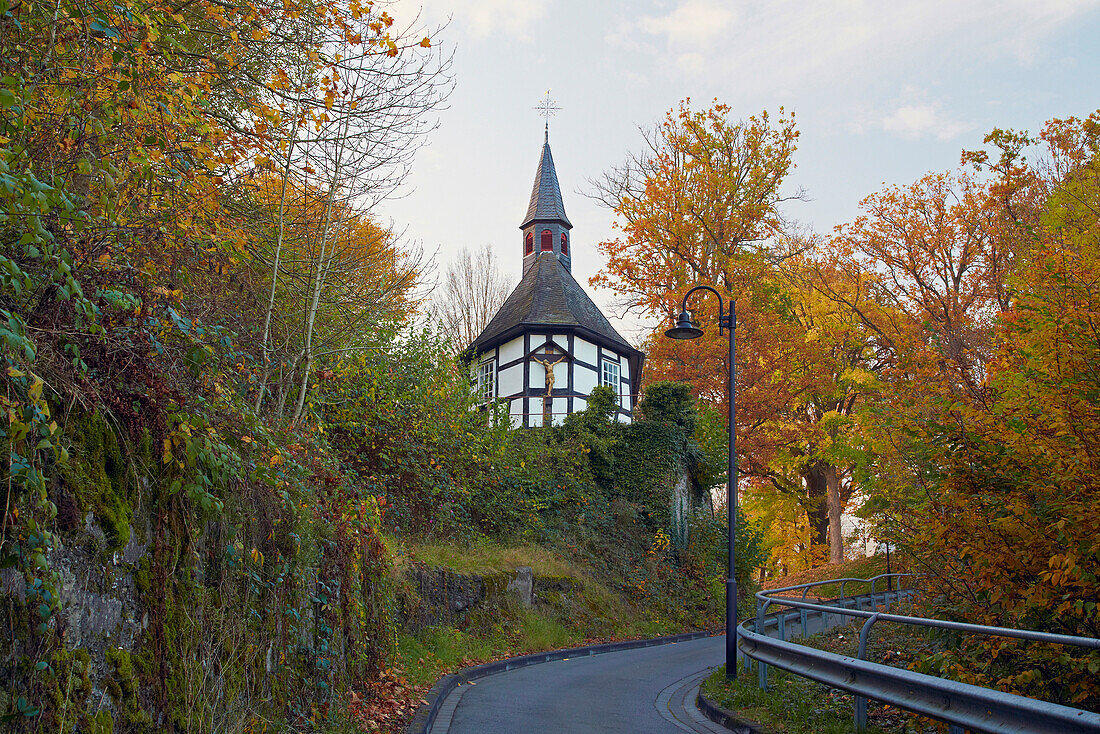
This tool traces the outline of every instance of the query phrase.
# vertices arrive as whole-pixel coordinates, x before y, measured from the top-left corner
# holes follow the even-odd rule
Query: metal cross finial
[[[540,115],[544,117],[546,121],[544,128],[545,137],[548,142],[548,125],[549,119],[561,109],[550,97],[550,90],[547,90],[545,97],[534,109],[538,110]]]

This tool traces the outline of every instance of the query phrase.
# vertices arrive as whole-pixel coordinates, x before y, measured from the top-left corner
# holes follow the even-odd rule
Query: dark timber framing
[[[494,355],[496,398],[509,401],[509,414],[522,410],[521,426],[530,427],[549,411],[552,420],[561,418],[561,407],[568,414],[580,408],[579,398],[587,402],[591,388],[602,384],[605,358],[619,364],[619,383],[610,387],[618,394],[618,417],[632,421],[644,365],[644,355],[620,335],[570,273],[571,256],[577,254],[576,242],[571,242],[567,253],[561,252],[561,240],[573,228],[566,215],[549,142],[545,140],[527,210],[522,224],[519,245],[523,261],[522,279],[479,336],[464,352],[467,359],[477,360]],[[533,385],[531,367],[536,352],[550,341],[565,354],[565,378],[548,393],[545,380]],[[501,346],[522,338],[521,355],[501,364]],[[509,371],[522,368],[522,386],[518,392],[502,395],[500,374],[508,372],[508,390],[516,389],[519,375]],[[552,250],[542,251],[540,236],[545,229],[552,233]],[[527,254],[524,249],[527,234],[533,234],[537,245]],[[543,402],[543,410],[532,411],[534,402]],[[593,346],[596,360],[591,364],[592,352],[581,341]]]
[[[632,420],[637,402],[632,355],[624,355],[599,342],[589,333],[570,327],[549,328],[542,324],[537,330],[525,331],[486,350],[496,359],[496,373],[497,399],[510,401],[517,400],[522,401],[522,426],[532,427],[532,415],[543,416],[543,410],[533,411],[532,403],[537,400],[564,400],[566,413],[571,413],[579,408],[576,399],[581,397],[587,404],[588,394],[577,389],[577,368],[584,369],[590,373],[590,378],[595,385],[603,384],[603,362],[608,361],[618,364],[620,369],[618,414]],[[551,394],[547,395],[544,381],[532,382],[531,365],[547,346],[554,346],[566,359],[566,380],[564,385],[555,385]],[[500,391],[500,375],[503,371],[522,367],[522,389],[506,394]],[[500,352],[503,344],[522,337],[522,356],[500,363]],[[578,340],[583,340],[595,347],[596,357],[595,363],[581,359],[576,354]],[[551,402],[551,412],[559,416],[562,412]],[[630,369],[629,376],[623,376],[623,367]],[[478,363],[485,358],[485,352],[478,356]]]

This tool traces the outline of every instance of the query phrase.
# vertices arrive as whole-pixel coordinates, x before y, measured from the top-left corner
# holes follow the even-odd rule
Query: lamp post
[[[737,464],[735,442],[735,337],[736,318],[734,303],[730,300],[727,311],[721,294],[711,286],[699,285],[690,289],[683,297],[681,311],[676,321],[676,326],[666,331],[666,336],[675,339],[695,339],[703,335],[704,331],[695,324],[691,311],[687,309],[688,299],[697,291],[704,290],[714,294],[718,298],[719,308],[718,323],[720,335],[728,330],[729,342],[729,364],[727,385],[729,414],[728,419],[728,576],[726,583],[726,630],[725,653],[727,679],[734,680],[737,676],[737,587],[735,573],[735,550],[737,505],[736,480]]]

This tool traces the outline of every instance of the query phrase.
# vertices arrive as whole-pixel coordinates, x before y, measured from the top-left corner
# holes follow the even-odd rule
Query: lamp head
[[[669,329],[665,332],[666,336],[675,339],[695,339],[703,335],[704,332],[694,323],[691,312],[685,310],[678,315],[675,327]]]

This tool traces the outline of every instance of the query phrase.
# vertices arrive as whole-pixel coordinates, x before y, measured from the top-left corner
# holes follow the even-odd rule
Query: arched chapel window
[[[552,251],[552,231],[549,229],[544,229],[541,234],[541,241],[540,246],[542,252]]]
[[[560,242],[561,246],[560,248],[562,256],[568,256],[568,239],[566,233],[562,233]]]
[[[524,254],[528,255],[532,253],[534,249],[533,242],[533,233],[527,233],[525,240],[525,247]]]

